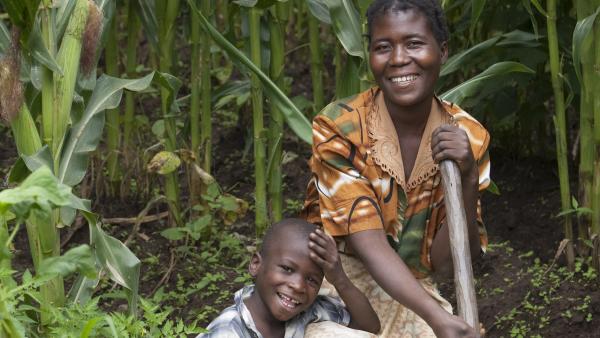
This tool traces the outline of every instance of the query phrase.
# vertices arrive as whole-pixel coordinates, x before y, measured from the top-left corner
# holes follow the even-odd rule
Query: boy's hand
[[[310,258],[318,265],[322,268],[326,279],[335,286],[340,282],[345,281],[347,277],[344,272],[340,260],[335,241],[332,237],[328,235],[321,229],[317,229],[309,235],[309,240]]]

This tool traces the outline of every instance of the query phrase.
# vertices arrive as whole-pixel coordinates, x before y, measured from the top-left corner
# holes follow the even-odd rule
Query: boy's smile
[[[305,237],[292,235],[276,240],[271,244],[267,254],[263,257],[258,254],[254,255],[250,264],[250,272],[255,278],[255,293],[248,299],[246,304],[251,310],[254,319],[257,323],[262,320],[269,322],[277,321],[284,322],[289,320],[308,308],[314,301],[318,293],[323,277],[323,271],[310,258],[309,253],[308,242]]]
[[[447,48],[445,42],[441,45],[437,42],[426,17],[416,10],[390,12],[378,18],[372,28],[371,37],[369,48],[371,70],[377,83],[383,91],[386,102],[391,113],[401,107],[413,107],[424,102],[430,102],[440,70],[442,63],[447,59]]]

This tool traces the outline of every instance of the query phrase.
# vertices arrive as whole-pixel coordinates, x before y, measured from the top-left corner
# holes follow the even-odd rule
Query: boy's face
[[[259,253],[253,256],[249,266],[250,273],[254,278],[263,313],[279,321],[287,321],[308,308],[314,301],[320,288],[323,278],[322,269],[311,260],[309,256],[308,239],[301,236],[288,235],[289,231],[283,231],[273,241],[264,258]]]

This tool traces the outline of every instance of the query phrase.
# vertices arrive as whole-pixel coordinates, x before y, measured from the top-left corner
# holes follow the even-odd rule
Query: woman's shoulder
[[[463,129],[470,133],[470,138],[481,139],[489,140],[489,134],[485,127],[475,118],[456,104],[445,100],[441,100],[442,103],[445,109],[452,117],[453,122]]]
[[[346,98],[335,100],[322,109],[320,113],[316,115],[313,121],[313,128],[326,128],[331,130],[349,140],[353,143],[357,144],[366,142],[366,115],[368,110],[372,103],[374,95],[374,89],[369,89],[362,92]]]

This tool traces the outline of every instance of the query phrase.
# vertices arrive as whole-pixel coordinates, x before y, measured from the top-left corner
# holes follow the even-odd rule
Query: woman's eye
[[[423,43],[423,42],[416,40],[412,40],[414,41],[409,41],[407,44],[408,48],[417,48],[424,44]]]
[[[374,50],[377,52],[381,52],[386,51],[390,48],[389,47],[388,45],[378,45],[376,46],[375,46]]]
[[[311,285],[316,285],[318,284],[317,280],[313,277],[308,277],[307,280]]]

